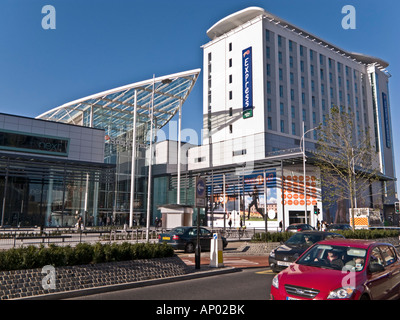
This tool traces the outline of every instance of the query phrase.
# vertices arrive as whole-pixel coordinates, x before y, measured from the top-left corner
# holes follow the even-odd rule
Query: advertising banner
[[[243,83],[243,118],[245,119],[249,118],[253,116],[253,99],[252,76],[252,46],[242,51],[242,61]]]

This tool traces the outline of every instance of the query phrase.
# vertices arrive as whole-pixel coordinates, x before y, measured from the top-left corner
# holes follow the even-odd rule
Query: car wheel
[[[187,253],[193,253],[195,248],[193,243],[190,242],[186,244],[185,251]]]
[[[370,298],[367,294],[363,294],[360,298],[360,300],[370,300]]]

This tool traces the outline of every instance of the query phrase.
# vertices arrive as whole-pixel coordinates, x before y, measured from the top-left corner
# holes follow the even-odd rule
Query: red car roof
[[[376,243],[382,243],[382,242],[371,240],[350,239],[338,238],[334,238],[336,239],[323,240],[318,243],[321,244],[331,245],[344,246],[350,246],[354,247],[367,249],[371,244]]]

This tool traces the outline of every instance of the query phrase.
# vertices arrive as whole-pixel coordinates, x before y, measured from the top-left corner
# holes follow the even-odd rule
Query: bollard
[[[211,241],[210,250],[210,267],[224,267],[223,260],[223,243],[221,238],[219,234],[215,233],[214,232],[213,237],[210,241]]]

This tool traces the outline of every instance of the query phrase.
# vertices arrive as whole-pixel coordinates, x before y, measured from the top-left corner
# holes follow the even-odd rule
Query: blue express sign
[[[252,72],[252,46],[242,51],[242,62],[243,84],[243,119],[249,118],[253,116],[253,105]]]

